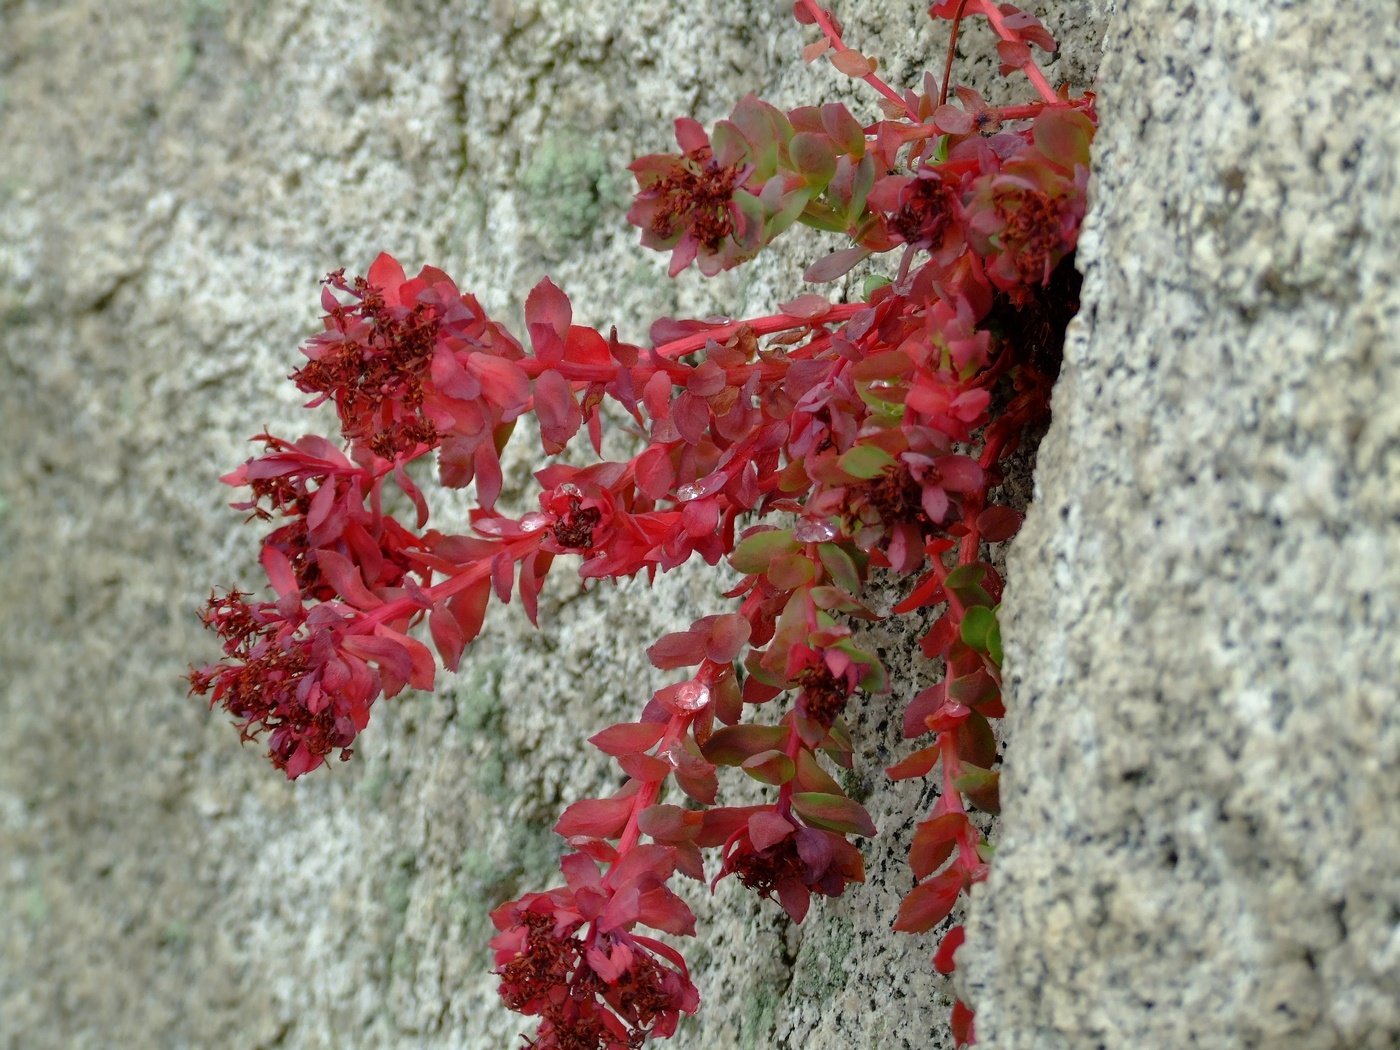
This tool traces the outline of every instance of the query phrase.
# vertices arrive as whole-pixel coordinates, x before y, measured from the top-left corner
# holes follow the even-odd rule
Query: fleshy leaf
[[[918,885],[905,897],[893,926],[898,931],[916,934],[926,932],[946,917],[950,912],[964,886],[964,872],[955,866],[941,874]]]
[[[791,800],[794,808],[810,826],[867,837],[875,836],[877,830],[866,810],[860,804],[845,796],[814,792],[799,792],[792,795]]]

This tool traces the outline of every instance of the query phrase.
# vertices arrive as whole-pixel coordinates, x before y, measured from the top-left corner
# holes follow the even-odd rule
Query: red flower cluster
[[[292,592],[292,601],[249,603],[246,595],[234,590],[222,598],[211,596],[203,620],[224,639],[224,652],[231,661],[193,671],[190,677],[194,693],[210,696],[210,705],[220,704],[234,717],[244,741],[269,731],[269,759],[291,779],[318,767],[335,748],[341,749],[341,759],[349,758],[352,741],[368,723],[370,706],[381,691],[380,677],[361,659],[343,650],[340,634],[345,625],[331,605],[320,605],[307,616]]]
[[[367,277],[347,283],[341,270],[328,276],[323,296],[326,332],[310,340],[303,350],[310,362],[291,376],[301,390],[320,395],[310,405],[333,400],[345,439],[385,460],[408,460],[431,448],[440,448],[439,462],[444,485],[460,488],[476,477],[482,505],[491,506],[500,487],[497,439],[502,431],[530,406],[529,380],[516,362],[524,355],[519,343],[505,329],[489,320],[473,296],[462,294],[446,273],[428,266],[410,281],[397,261],[382,253],[371,266]],[[352,303],[341,304],[332,289],[348,294]]]
[[[568,886],[507,902],[491,914],[498,933],[491,942],[501,983],[500,994],[514,1011],[543,1018],[530,1047],[570,1050],[636,1050],[649,1035],[672,1036],[682,1013],[694,1013],[700,1000],[681,955],[657,939],[630,932],[639,922],[677,933],[694,933],[694,920],[687,907],[663,885],[674,869],[674,849],[652,846],[638,848],[611,868],[605,880],[589,857],[575,852],[564,863]]]

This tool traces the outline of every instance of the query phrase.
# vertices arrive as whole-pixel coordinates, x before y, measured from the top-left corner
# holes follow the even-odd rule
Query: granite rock
[[[1400,1046],[1400,456],[1400,113],[1396,81],[1400,36],[1393,3],[1297,4],[1226,0],[1136,0],[1121,5],[1106,42],[1090,211],[1078,258],[1087,278],[1040,455],[1033,510],[1010,558],[1004,625],[1010,737],[1003,784],[1003,834],[990,880],[975,893],[961,985],[978,1010],[978,1044],[996,1050],[1083,1048],[1375,1048]]]

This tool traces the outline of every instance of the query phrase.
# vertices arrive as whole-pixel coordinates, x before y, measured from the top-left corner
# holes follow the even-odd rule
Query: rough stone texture
[[[1400,90],[1400,34],[1394,2],[1291,4],[1236,0],[1135,0],[1122,4],[1106,45],[1091,213],[1079,254],[1087,281],[1040,457],[1035,507],[1011,557],[1005,628],[1013,745],[1006,758],[1004,832],[990,882],[975,895],[968,946],[959,955],[978,1014],[979,1044],[994,1050],[1081,1048],[1375,1048],[1400,1046],[1400,524]]]
[[[578,316],[639,339],[658,314],[763,313],[798,290],[801,266],[828,242],[814,235],[717,282],[664,280],[665,259],[641,251],[624,223],[627,160],[671,145],[670,118],[685,112],[711,122],[751,89],[781,105],[848,97],[872,118],[871,97],[824,66],[803,67],[787,0],[595,0],[396,0],[0,0],[0,725],[0,1050],[105,1047],[504,1047],[525,1024],[496,1005],[484,913],[504,897],[553,884],[557,841],[547,829],[566,802],[605,787],[612,773],[580,744],[585,731],[634,714],[657,681],[641,654],[650,639],[720,606],[710,575],[679,572],[656,589],[603,587],[585,596],[562,577],[546,593],[543,633],[529,631],[514,609],[497,611],[467,670],[433,696],[381,704],[354,762],[289,785],[185,692],[180,674],[216,652],[193,616],[209,585],[255,582],[255,539],[212,479],[251,454],[245,438],[264,424],[293,436],[309,426],[286,375],[317,318],[316,279],[332,268],[363,269],[380,249],[443,266],[508,322],[544,271],[574,295]],[[932,940],[892,935],[911,823],[931,802],[918,785],[888,786],[878,771],[898,747],[895,699],[866,713],[858,788],[886,832],[867,851],[873,881],[795,927],[731,888],[699,902],[705,934],[688,949],[709,1007],[675,1041],[679,1047],[941,1047],[951,991],[927,966]],[[892,81],[905,84],[941,53],[941,37],[914,0],[839,3],[851,39],[879,55]],[[1085,86],[1096,62],[1102,2],[1057,3],[1046,18],[1067,47],[1049,73]],[[999,84],[986,29],[969,30],[961,74],[997,98],[1024,97],[1024,86]],[[529,457],[515,460],[508,498],[530,500]],[[437,501],[440,527],[463,527],[464,500]],[[911,662],[895,676],[906,696],[921,668]],[[911,652],[910,639],[890,637],[889,653]]]

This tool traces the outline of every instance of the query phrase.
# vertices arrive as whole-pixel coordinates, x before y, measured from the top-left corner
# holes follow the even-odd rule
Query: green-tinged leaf
[[[786,685],[785,679],[780,672],[764,664],[764,658],[770,654],[765,650],[752,650],[744,657],[744,666],[751,679],[769,687],[780,689]],[[745,682],[745,690],[749,683]]]
[[[819,558],[832,580],[851,595],[858,595],[863,588],[863,580],[855,561],[843,547],[835,543],[823,543],[818,546]]]
[[[842,588],[833,586],[819,586],[811,588],[809,592],[813,601],[819,608],[829,612],[839,612],[859,618],[874,621],[883,618],[855,599]]]
[[[741,763],[741,769],[748,775],[761,782],[773,785],[782,785],[793,779],[796,771],[795,763],[786,753],[776,750],[768,750],[755,754]]]
[[[753,756],[771,750],[779,750],[785,747],[789,730],[780,726],[765,726],[744,724],[724,727],[714,732],[700,749],[707,761],[717,765],[739,766]]]
[[[954,788],[962,793],[980,809],[993,814],[999,813],[999,773],[969,765],[964,767],[965,773],[953,781]]]
[[[1003,654],[1001,633],[998,620],[987,634],[987,651],[991,660],[999,667],[1003,665]]]
[[[855,478],[866,480],[880,476],[885,470],[896,465],[896,460],[887,452],[873,445],[867,444],[854,446],[839,457],[838,464],[844,472]]]
[[[774,107],[757,99],[751,93],[738,103],[731,114],[730,119],[739,129],[751,146],[756,167],[755,176],[758,180],[766,182],[777,170],[780,144],[785,143],[792,136],[793,130],[786,117]]]
[[[988,635],[997,622],[996,613],[985,606],[973,606],[966,611],[960,626],[961,639],[973,649],[981,653],[988,653]]]
[[[955,589],[969,586],[980,583],[985,575],[986,567],[980,563],[976,562],[956,567],[947,574],[944,583],[945,589]]]
[[[796,764],[795,787],[797,791],[833,794],[841,794],[842,790],[837,782],[823,770],[812,752],[802,749],[798,751]]]
[[[789,144],[789,154],[796,171],[801,174],[807,185],[817,190],[824,188],[831,179],[835,171],[835,156],[829,139],[823,134],[802,132],[795,135]]]
[[[844,104],[833,102],[821,107],[821,118],[823,128],[840,150],[858,159],[864,155],[866,143],[863,127],[851,114]]]
[[[813,199],[808,202],[797,218],[804,225],[827,232],[843,233],[847,230],[848,222],[844,216],[822,201]]]
[[[870,837],[876,835],[876,828],[864,807],[844,795],[816,792],[796,792],[791,798],[794,809],[811,826],[844,833]]]
[[[897,931],[912,933],[923,933],[934,927],[950,913],[964,887],[964,876],[961,869],[956,866],[915,887],[904,899],[893,927]]]
[[[728,158],[742,158],[741,163],[752,159],[752,146],[739,127],[729,120],[721,120],[716,122],[710,134],[712,151],[716,158],[725,158],[721,163],[729,162]]]
[[[869,193],[873,187],[875,174],[875,163],[873,154],[866,154],[858,164],[853,178],[851,199],[847,207],[846,216],[848,225],[855,225],[864,211]]]
[[[861,291],[861,299],[868,301],[877,289],[893,283],[891,278],[882,274],[869,274],[862,280]]]
[[[977,711],[972,711],[958,725],[955,731],[955,741],[959,758],[975,767],[989,768],[996,761],[996,738],[987,719]]]
[[[784,231],[802,216],[810,204],[813,191],[807,187],[799,186],[779,196],[765,227],[765,238],[770,241]],[[769,185],[782,185],[777,180]],[[766,193],[762,199],[767,204]]]
[[[772,560],[766,574],[770,582],[780,590],[793,590],[802,586],[812,580],[815,574],[815,566],[803,551],[795,551],[789,554],[779,555]]]
[[[1037,149],[1052,161],[1072,171],[1077,166],[1087,167],[1089,163],[1090,144],[1094,133],[1094,126],[1088,117],[1080,111],[1066,107],[1048,107],[1038,115],[1033,126],[1033,137]]]
[[[851,378],[859,382],[866,382],[882,379],[890,379],[904,375],[913,369],[914,363],[905,352],[898,350],[888,350],[872,354],[854,365],[850,371]]]
[[[978,669],[971,674],[952,679],[948,685],[948,694],[949,698],[968,707],[979,708],[997,699],[1001,692],[995,681],[984,669]]]
[[[823,741],[821,748],[835,761],[844,768],[850,769],[852,765],[852,757],[854,749],[852,738],[843,718],[838,717],[828,732],[827,738]]]
[[[799,545],[793,540],[791,530],[769,530],[750,535],[739,543],[729,560],[731,565],[738,571],[747,575],[766,572],[774,558],[795,551]]]
[[[888,675],[883,663],[877,656],[843,645],[839,646],[853,656],[863,660],[868,659],[870,663],[865,674],[858,683],[859,688],[869,694],[881,694],[886,692],[890,689]]]

